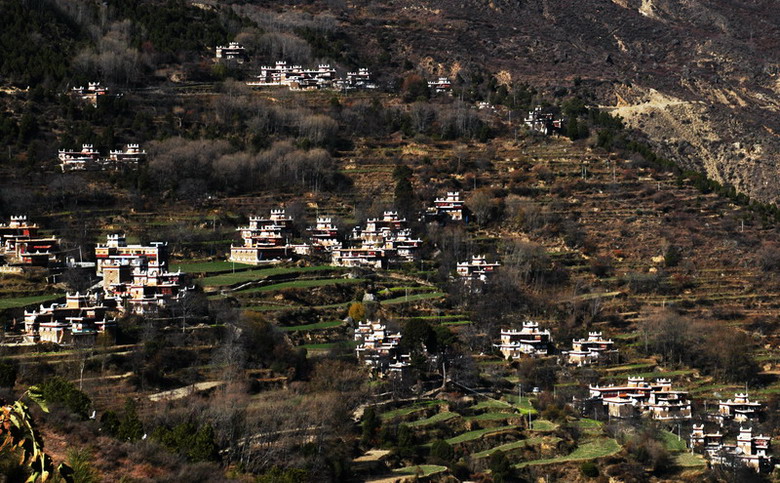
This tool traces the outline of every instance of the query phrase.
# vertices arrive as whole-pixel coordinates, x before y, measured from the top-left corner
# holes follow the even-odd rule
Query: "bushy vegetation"
[[[76,388],[76,386],[68,381],[58,376],[47,379],[40,385],[40,389],[43,399],[50,403],[59,404],[76,414],[85,419],[89,416],[89,412],[92,407],[92,401],[85,393]]]

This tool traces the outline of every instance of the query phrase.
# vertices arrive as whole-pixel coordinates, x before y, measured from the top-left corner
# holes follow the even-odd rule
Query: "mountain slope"
[[[631,126],[645,131],[661,152],[684,165],[705,171],[708,176],[763,201],[780,202],[780,194],[771,181],[780,173],[778,162],[780,125],[777,114],[780,103],[780,62],[779,45],[780,15],[770,1],[581,0],[575,4],[561,0],[525,1],[438,0],[418,1],[400,0],[353,10],[352,20],[359,19],[353,27],[368,38],[377,37],[397,55],[407,56],[435,74],[454,74],[469,64],[483,64],[490,70],[511,72],[512,78],[547,87],[569,86],[578,77],[603,106],[616,108]]]

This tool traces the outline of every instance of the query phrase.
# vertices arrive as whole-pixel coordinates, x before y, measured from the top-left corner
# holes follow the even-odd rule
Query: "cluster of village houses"
[[[366,68],[360,68],[356,71],[347,73],[345,77],[338,77],[336,69],[328,64],[321,64],[316,67],[305,67],[298,65],[289,65],[284,61],[278,61],[272,66],[261,66],[259,75],[253,80],[246,82],[247,86],[258,87],[287,87],[291,90],[308,90],[331,89],[346,91],[361,89],[376,89],[377,85],[372,79],[370,71]],[[231,42],[226,46],[221,45],[216,47],[215,58],[216,62],[225,61],[231,61],[241,64],[249,61],[250,57],[246,48],[237,42]],[[441,77],[433,81],[428,81],[429,89],[435,93],[451,93],[452,83],[447,77]]]
[[[61,255],[60,242],[58,238],[49,236],[42,236],[39,225],[28,222],[27,216],[11,216],[10,221],[6,223],[0,223],[0,263],[0,272],[11,273],[21,273],[25,267],[53,268],[61,264]]]
[[[758,422],[763,405],[755,401],[751,401],[747,392],[735,394],[734,399],[718,400],[717,412],[704,414],[704,421],[699,424],[693,424],[689,440],[690,450],[701,453],[713,463],[731,466],[746,466],[758,471],[771,471],[773,466],[772,457],[769,453],[771,449],[771,438],[761,434],[754,434],[751,424]],[[687,392],[673,389],[670,379],[657,379],[651,383],[640,377],[629,377],[626,385],[589,386],[591,402],[600,403],[605,407],[610,417],[619,418],[628,418],[640,416],[664,422],[680,422],[693,420],[692,406]],[[705,425],[717,425],[721,428],[728,428],[731,422],[739,426],[736,444],[726,444],[723,433],[718,430],[714,432],[705,432]],[[747,423],[747,427],[743,427],[743,423]]]
[[[261,66],[260,74],[253,80],[245,82],[248,86],[255,87],[287,87],[291,90],[307,90],[330,89],[346,91],[361,89],[377,89],[376,85],[372,80],[370,71],[366,68],[360,68],[354,72],[348,72],[345,77],[338,77],[336,69],[327,64],[321,64],[314,68],[306,68],[299,65],[288,65],[285,61],[280,61],[271,66]]]
[[[90,103],[93,107],[97,107],[99,99],[103,98],[109,94],[109,89],[98,82],[89,82],[86,88],[82,86],[74,87],[71,89],[70,94],[75,98]]]
[[[369,218],[363,226],[356,226],[345,240],[341,240],[337,228],[330,217],[317,217],[315,226],[307,228],[309,242],[297,242],[293,219],[281,208],[272,210],[269,217],[251,216],[248,225],[237,229],[242,240],[240,244],[232,246],[229,260],[233,262],[256,265],[287,260],[294,257],[321,253],[329,256],[333,265],[343,267],[386,268],[394,264],[415,261],[417,252],[422,245],[422,240],[414,236],[407,220],[394,211],[385,211],[381,218]],[[435,199],[434,206],[426,211],[426,217],[445,219],[452,221],[463,221],[467,219],[464,213],[464,202],[458,192],[449,192],[445,198]],[[488,264],[483,258],[467,262],[457,272],[465,277],[485,277],[486,273],[494,270],[497,264]]]
[[[155,315],[181,298],[187,290],[184,273],[167,272],[168,257],[166,243],[159,242],[143,245],[128,244],[123,234],[112,234],[107,236],[107,242],[96,247],[95,252],[96,262],[94,266],[98,277],[102,279],[98,289],[83,293],[67,293],[64,303],[52,303],[24,312],[23,340],[28,343],[51,342],[60,344],[93,343],[99,334],[111,334],[117,321],[108,314],[129,313],[141,315]],[[46,269],[59,269],[65,266],[59,240],[55,237],[40,237],[39,226],[28,222],[25,216],[13,216],[8,223],[0,224],[0,235],[2,262],[0,272],[19,273],[31,267]]]
[[[96,150],[92,144],[83,144],[81,150],[60,149],[58,152],[58,158],[62,172],[81,171],[120,170],[135,168],[146,159],[146,152],[137,144],[127,144],[124,149],[116,150],[110,150],[108,156],[106,157]]]
[[[365,320],[358,323],[354,333],[354,339],[357,344],[355,351],[358,359],[368,366],[379,375],[398,375],[402,377],[410,366],[410,354],[403,354],[400,348],[401,336],[400,332],[391,331],[380,321]]]
[[[542,134],[549,135],[561,132],[564,126],[564,120],[557,117],[552,113],[546,111],[540,106],[538,106],[529,112],[527,116],[524,120],[524,124],[531,130]]]
[[[690,450],[702,453],[714,464],[743,465],[759,471],[771,470],[770,437],[762,435],[754,435],[750,427],[742,427],[742,423],[756,423],[763,404],[751,400],[746,392],[735,394],[734,399],[719,400],[717,412],[704,415],[708,423],[694,424],[690,439]],[[626,384],[605,386],[593,385],[589,387],[588,405],[596,404],[604,407],[610,418],[628,419],[640,416],[663,422],[691,421],[693,417],[691,401],[686,391],[674,390],[669,379],[660,379],[650,382],[641,377],[629,377]],[[549,330],[540,328],[538,323],[526,320],[520,329],[501,329],[499,342],[495,346],[508,360],[527,356],[545,357],[552,353],[552,338]],[[589,332],[588,338],[573,339],[571,350],[561,352],[562,362],[579,366],[608,361],[616,362],[617,351],[612,340],[604,339],[600,332]],[[739,424],[739,434],[736,445],[726,444],[722,432],[704,433],[705,424],[725,426],[732,422]]]
[[[168,272],[167,245],[161,241],[145,245],[128,244],[123,234],[111,234],[95,250],[95,273],[101,280],[99,288],[88,293],[67,294],[64,301],[24,312],[23,338],[27,343],[92,344],[100,334],[111,334],[116,326],[115,315],[123,313],[154,315],[182,298],[186,292],[185,274]],[[318,217],[316,226],[308,228],[309,243],[294,243],[294,220],[281,209],[274,209],[268,218],[251,217],[248,226],[238,228],[243,244],[232,247],[230,259],[236,262],[258,264],[316,252],[329,253],[334,265],[383,268],[393,261],[412,261],[422,241],[413,237],[406,221],[395,212],[385,212],[381,218],[372,218],[354,229],[346,241],[341,241],[337,228],[329,217]],[[763,405],[749,399],[748,393],[738,393],[731,399],[719,401],[717,413],[707,415],[707,422],[694,426],[689,440],[691,449],[703,453],[715,464],[745,465],[762,472],[772,467],[769,436],[753,434],[751,427],[741,427],[756,421]],[[603,406],[610,418],[645,417],[664,422],[691,421],[693,417],[691,401],[686,391],[674,390],[669,379],[659,379],[649,382],[640,377],[629,377],[625,385],[590,386],[588,403]],[[58,238],[41,236],[38,225],[29,223],[25,216],[15,216],[6,224],[0,224],[0,250],[5,262],[0,268],[27,265],[46,268],[60,264],[61,256]],[[403,376],[410,366],[410,355],[401,351],[401,333],[389,330],[379,319],[357,323],[354,334],[357,358],[381,376]],[[550,356],[554,351],[551,332],[533,321],[525,321],[519,329],[501,329],[497,349],[507,359]],[[589,332],[586,338],[574,339],[570,350],[560,351],[561,362],[577,366],[616,361],[618,352],[611,339],[605,339],[600,332]],[[476,256],[457,264],[456,275],[463,280],[487,282],[501,265],[487,261],[484,256]],[[459,193],[447,193],[446,197],[437,199],[424,216],[459,221],[466,219]],[[740,424],[737,444],[726,444],[722,432],[705,432],[705,424],[718,424],[722,428],[733,422]]]

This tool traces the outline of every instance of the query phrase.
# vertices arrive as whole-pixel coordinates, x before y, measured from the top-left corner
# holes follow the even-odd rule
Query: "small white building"
[[[308,229],[312,245],[324,248],[325,250],[330,251],[334,248],[338,247],[342,244],[338,236],[338,229],[333,223],[332,218],[328,217],[318,217],[315,226]]]
[[[673,391],[670,379],[658,379],[652,384],[647,382],[641,377],[629,377],[626,386],[589,386],[590,398],[601,400],[611,416],[619,418],[627,418],[639,414],[656,420],[667,421],[687,420],[691,418],[691,404],[686,391]]]
[[[449,78],[445,77],[440,77],[433,81],[428,81],[428,85],[429,89],[435,93],[439,94],[444,93],[450,93],[452,89],[452,83]]]
[[[479,280],[483,282],[487,281],[488,277],[492,275],[501,265],[497,262],[489,263],[484,255],[474,255],[470,261],[463,262],[459,262],[456,267],[456,272],[458,276],[466,280]]]
[[[543,134],[548,135],[558,132],[563,129],[563,120],[555,118],[554,114],[546,112],[539,106],[528,113],[528,117],[524,118],[524,123],[532,130]]]
[[[296,245],[291,243],[293,236],[293,219],[287,215],[283,208],[271,209],[270,217],[250,216],[248,226],[239,227],[235,230],[239,233],[242,240],[240,244],[231,246],[229,261],[238,263],[257,265],[292,259],[293,255],[308,252],[309,247],[304,245]]]
[[[748,393],[736,393],[733,399],[729,399],[725,401],[720,400],[718,410],[717,419],[722,423],[732,420],[736,422],[744,422],[758,419],[758,414],[762,408],[762,404],[755,401],[750,401]]]
[[[741,427],[737,438],[736,445],[732,445],[722,444],[713,454],[709,454],[711,463],[728,466],[746,466],[758,472],[768,472],[772,470],[773,466],[773,459],[770,453],[771,449],[771,438],[762,434],[758,435],[753,435],[752,427],[745,428]]]
[[[234,60],[239,63],[243,63],[249,59],[246,49],[240,44],[236,42],[230,42],[228,46],[216,46],[216,59],[221,60]]]
[[[689,446],[694,451],[699,452],[711,457],[716,455],[723,445],[723,434],[718,431],[711,433],[705,433],[704,428],[704,424],[697,425],[693,423],[692,430],[689,440]]]
[[[513,358],[517,358],[523,355],[544,356],[548,354],[548,347],[551,341],[551,335],[548,329],[541,330],[537,322],[530,321],[525,321],[521,330],[513,329],[502,329],[500,333],[500,343],[495,345],[500,351],[506,359]]]
[[[377,371],[381,374],[387,372],[403,374],[409,367],[410,354],[400,354],[399,346],[402,337],[399,332],[389,331],[381,321],[367,321],[358,324],[354,334],[354,339],[358,344],[356,348],[356,354],[359,360]]]
[[[589,332],[587,339],[574,339],[572,342],[572,349],[563,354],[569,364],[573,364],[579,366],[591,364],[617,354],[617,350],[613,348],[614,342],[610,339],[604,339],[601,332]]]
[[[129,165],[137,165],[146,159],[146,151],[142,149],[139,144],[127,144],[123,150],[110,150],[108,159],[113,162]]]
[[[97,107],[99,98],[108,94],[108,88],[104,86],[101,86],[100,82],[89,82],[87,88],[81,86],[72,88],[72,94],[76,97],[89,102],[95,107]]]

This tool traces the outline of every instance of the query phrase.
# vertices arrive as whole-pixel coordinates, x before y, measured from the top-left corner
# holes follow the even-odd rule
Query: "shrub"
[[[502,451],[498,450],[493,453],[490,458],[489,467],[491,471],[494,483],[502,483],[510,479],[512,475],[512,467],[510,462],[506,456]]]
[[[17,368],[13,363],[4,361],[0,363],[0,387],[13,387],[15,383],[17,376]]]
[[[152,434],[152,438],[158,441],[171,450],[185,455],[191,461],[212,461],[217,459],[218,455],[218,449],[214,440],[215,438],[213,428],[208,424],[200,426],[193,422],[184,422],[172,428],[172,429],[165,426],[158,426]]]
[[[62,405],[74,413],[86,419],[89,410],[92,404],[91,400],[86,394],[79,390],[70,382],[60,377],[56,376],[47,380],[40,386],[41,392],[45,401]]]
[[[590,478],[594,478],[599,476],[599,471],[597,466],[592,462],[583,462],[580,467],[580,469],[583,475]]]
[[[131,398],[127,398],[125,404],[124,412],[123,416],[120,420],[117,429],[116,434],[119,439],[125,441],[135,441],[140,439],[143,435],[143,425],[137,415],[136,403]]]
[[[454,453],[452,446],[444,440],[438,439],[433,442],[431,447],[430,454],[431,458],[440,461],[448,463],[453,459]]]

